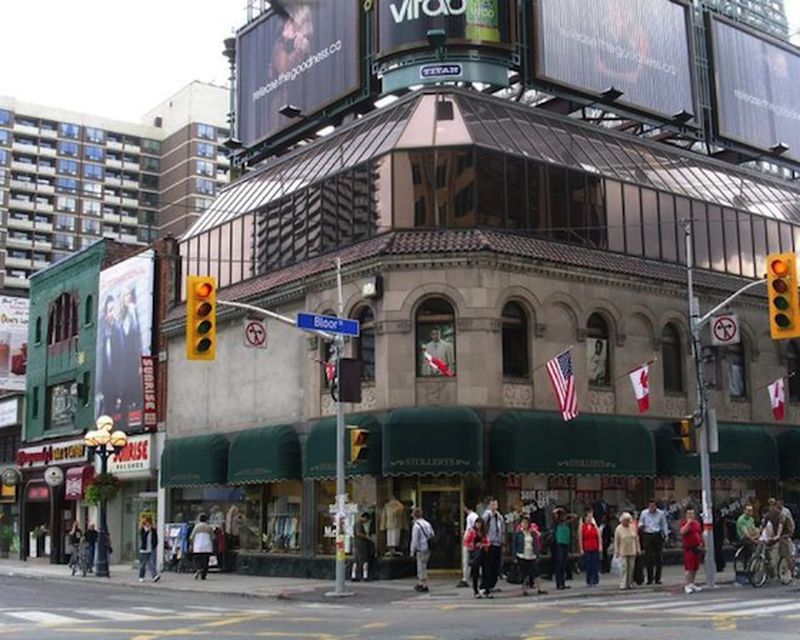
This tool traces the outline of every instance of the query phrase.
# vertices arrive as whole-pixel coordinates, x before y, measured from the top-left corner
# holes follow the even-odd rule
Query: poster
[[[0,296],[0,389],[5,390],[24,391],[27,362],[28,330],[29,304],[28,299],[8,296]]]
[[[587,338],[587,366],[589,385],[599,385],[603,386],[609,384],[608,357],[608,341],[605,339]]]
[[[453,323],[439,324],[424,323],[419,325],[418,332],[420,343],[418,358],[420,375],[425,376],[453,376],[456,370],[454,341],[455,331]],[[431,358],[425,357],[426,352]]]

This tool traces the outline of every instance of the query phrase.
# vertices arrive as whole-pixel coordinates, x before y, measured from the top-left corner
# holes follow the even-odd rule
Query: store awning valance
[[[220,433],[200,436],[166,440],[161,462],[161,483],[163,487],[181,487],[226,484],[229,442]]]
[[[231,443],[228,458],[228,484],[237,484],[277,482],[288,480],[296,480],[301,478],[301,458],[300,445],[297,433],[291,425],[275,425],[246,431],[238,434]]]
[[[383,474],[389,476],[403,475],[478,474],[483,473],[483,448],[484,434],[482,422],[472,409],[465,407],[416,407],[399,409],[391,412],[384,429],[384,442],[382,462]]]
[[[794,427],[782,432],[777,439],[777,444],[779,456],[780,474],[780,478],[786,480],[800,480],[800,428]]]
[[[529,411],[512,411],[502,414],[496,421],[491,434],[491,469],[493,473],[505,474],[590,475],[655,476],[655,451],[652,437],[644,425],[636,419],[601,415],[582,415],[575,420],[564,422],[559,414]]]
[[[332,416],[321,420],[313,425],[310,431],[306,445],[305,478],[314,479],[333,479],[336,475],[336,417]],[[380,475],[382,424],[376,417],[370,414],[357,415],[345,416],[346,425],[359,427],[369,431],[367,459],[362,462],[354,464],[350,462],[349,428],[345,434],[346,476]]]
[[[719,452],[710,456],[712,477],[777,478],[779,474],[779,466],[777,446],[774,438],[764,427],[738,424],[719,424]],[[698,455],[688,455],[677,450],[675,443],[675,434],[672,424],[667,424],[659,429],[656,434],[657,469],[660,476],[700,477],[700,461]]]

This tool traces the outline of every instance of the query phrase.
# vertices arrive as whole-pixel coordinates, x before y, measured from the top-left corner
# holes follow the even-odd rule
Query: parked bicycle
[[[784,585],[789,585],[794,581],[795,565],[794,558],[790,555],[786,555],[780,552],[779,545],[777,567],[772,559],[775,554],[772,549],[773,544],[781,545],[780,541],[769,544],[760,540],[756,545],[747,567],[747,571],[751,584],[757,588],[762,587],[770,577],[777,578]]]

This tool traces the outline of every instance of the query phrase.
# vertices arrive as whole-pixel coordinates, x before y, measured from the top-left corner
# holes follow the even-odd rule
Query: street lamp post
[[[114,431],[114,420],[108,416],[100,416],[95,423],[96,429],[85,434],[85,441],[91,457],[98,456],[101,463],[101,474],[106,474],[108,458],[113,454],[118,453],[127,445],[127,435],[121,430]],[[95,575],[99,577],[110,577],[108,553],[107,500],[106,496],[102,494],[100,502],[100,511],[97,555]]]

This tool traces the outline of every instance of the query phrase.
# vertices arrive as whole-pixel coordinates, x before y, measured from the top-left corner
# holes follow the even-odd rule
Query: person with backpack
[[[470,575],[475,598],[481,598],[483,593],[479,591],[479,579],[485,571],[486,559],[490,543],[486,533],[486,526],[483,520],[478,516],[474,521],[472,526],[466,533],[464,539],[464,547],[467,551],[470,570]]]
[[[528,589],[536,588],[537,594],[542,595],[547,593],[538,582],[538,555],[541,549],[541,536],[537,525],[532,523],[528,514],[523,514],[519,527],[513,538],[513,551],[515,561],[519,567],[522,581],[522,595],[527,597]]]
[[[416,558],[417,570],[417,583],[414,590],[424,593],[430,592],[427,581],[427,570],[435,535],[432,525],[423,517],[423,511],[419,508],[415,508],[413,512],[413,521],[411,532],[410,554]]]
[[[498,500],[492,499],[489,505],[489,509],[484,513],[483,517],[490,546],[488,551],[482,589],[485,595],[489,596],[496,586],[501,571],[503,545],[505,537],[505,521],[503,515],[498,512]]]

